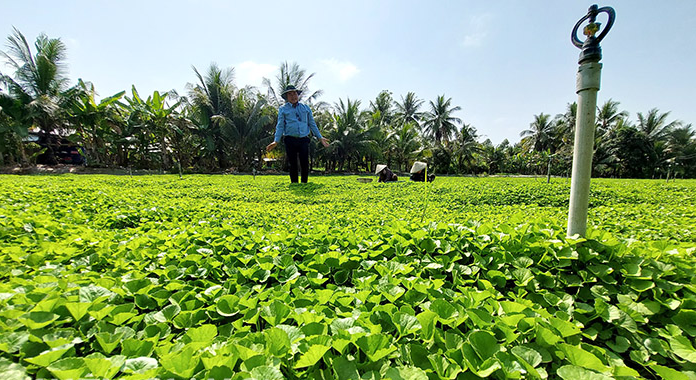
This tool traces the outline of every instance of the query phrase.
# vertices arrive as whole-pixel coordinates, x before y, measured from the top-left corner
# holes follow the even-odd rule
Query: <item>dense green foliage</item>
[[[64,176],[28,177],[0,176],[0,371],[4,379],[89,377],[135,379],[151,378],[316,379],[594,379],[625,378],[690,379],[695,376],[696,296],[693,253],[696,246],[696,182],[596,180],[592,183],[589,240],[564,237],[569,181],[508,178],[439,178],[433,183],[359,184],[354,177],[314,177],[309,185],[288,185],[285,176],[247,176]]]
[[[302,101],[309,104],[322,134],[331,141],[326,149],[314,141],[311,150],[313,166],[328,171],[371,172],[379,162],[398,170],[406,170],[415,159],[428,162],[437,173],[454,174],[504,173],[565,175],[570,173],[577,103],[569,103],[566,111],[555,116],[544,113],[532,116],[529,129],[519,124],[521,142],[512,145],[506,139],[495,147],[489,139],[481,142],[475,126],[466,123],[456,113],[468,107],[456,105],[443,94],[428,102],[409,92],[397,101],[389,90],[381,91],[365,109],[358,100],[338,99],[332,107],[320,98],[323,91],[310,91],[310,82],[314,74],[309,74],[296,63],[281,63],[274,81],[264,77],[263,88],[238,88],[234,82],[234,68],[223,69],[213,62],[205,72],[193,67],[186,95],[172,91],[154,91],[152,95],[141,96],[135,87],[97,100],[94,84],[80,81],[70,88],[65,73],[66,48],[59,39],[40,35],[33,51],[22,34],[17,29],[8,37],[7,51],[0,51],[10,70],[0,74],[0,164],[56,163],[53,153],[59,134],[82,146],[88,165],[195,172],[250,171],[256,168],[273,136],[278,108],[284,101],[278,96],[289,83],[302,90]],[[620,111],[619,102],[610,99],[597,108],[594,177],[664,178],[669,177],[696,178],[696,133],[691,124],[669,119],[669,112],[652,109],[645,113],[637,112],[635,125],[630,121],[628,111]],[[21,143],[31,130],[38,130],[39,146]],[[278,160],[275,169],[282,169],[283,149],[272,152]]]

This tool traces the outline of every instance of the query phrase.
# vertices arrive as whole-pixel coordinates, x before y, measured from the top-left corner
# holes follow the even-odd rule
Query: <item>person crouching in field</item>
[[[398,177],[386,166],[388,165],[379,164],[381,165],[377,165],[376,169],[375,174],[379,175],[378,182],[389,182],[398,181]]]
[[[427,164],[423,162],[416,161],[413,165],[410,171],[411,174],[410,179],[412,181],[421,182],[425,182],[426,178],[425,171],[426,173]],[[433,182],[435,178],[435,174],[427,175],[427,182]]]
[[[274,149],[283,137],[285,145],[287,158],[289,163],[291,183],[298,183],[298,159],[301,173],[301,183],[307,183],[309,170],[309,153],[310,133],[318,138],[324,147],[329,147],[328,140],[321,135],[315,122],[310,108],[306,105],[299,102],[299,97],[302,92],[292,85],[288,85],[280,96],[287,102],[278,109],[278,119],[275,132],[274,141],[267,146],[265,150],[270,151]]]

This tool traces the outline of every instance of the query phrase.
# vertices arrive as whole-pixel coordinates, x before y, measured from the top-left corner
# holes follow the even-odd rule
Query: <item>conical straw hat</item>
[[[415,161],[410,171],[411,174],[419,172],[427,167],[427,164],[423,162],[417,161]]]
[[[387,165],[382,164],[378,164],[376,167],[375,173],[376,175],[380,173],[381,171],[387,167]]]

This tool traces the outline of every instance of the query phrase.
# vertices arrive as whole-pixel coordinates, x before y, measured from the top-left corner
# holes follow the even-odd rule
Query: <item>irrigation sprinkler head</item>
[[[615,10],[611,7],[604,7],[600,8],[595,4],[588,9],[588,13],[576,23],[571,33],[571,42],[581,50],[578,63],[581,64],[592,62],[599,62],[602,57],[600,43],[604,38],[613,25],[615,18]],[[595,21],[598,15],[603,12],[608,15],[608,20],[606,25],[599,35],[595,37],[596,33],[600,31],[601,23]],[[583,42],[577,36],[580,26],[585,20],[590,23],[583,28],[583,34],[588,38]]]

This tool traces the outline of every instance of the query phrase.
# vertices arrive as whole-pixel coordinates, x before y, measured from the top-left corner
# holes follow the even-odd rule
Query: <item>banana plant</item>
[[[122,120],[122,105],[119,101],[124,96],[125,90],[96,102],[96,92],[93,84],[79,79],[78,86],[80,93],[68,111],[70,123],[75,130],[76,142],[83,146],[88,162],[95,164],[106,164],[109,160],[108,155],[114,153],[110,149],[110,143],[121,130]]]
[[[151,159],[158,155],[161,170],[170,169],[172,164],[171,160],[170,143],[173,135],[182,132],[178,125],[177,121],[180,117],[177,109],[181,101],[177,100],[172,106],[168,105],[167,100],[171,96],[169,92],[161,93],[155,90],[152,95],[145,99],[140,96],[136,89],[133,85],[131,97],[126,97],[127,105],[130,112],[127,123],[131,127],[138,142],[137,147],[138,155],[141,160]]]

